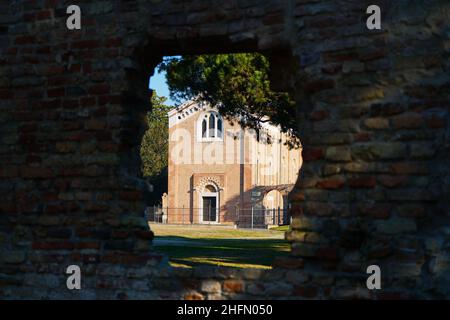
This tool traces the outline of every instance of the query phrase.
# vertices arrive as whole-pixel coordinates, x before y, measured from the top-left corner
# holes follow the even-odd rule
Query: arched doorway
[[[268,210],[279,209],[283,209],[284,207],[284,202],[283,197],[280,191],[279,191],[275,189],[269,192],[264,196],[263,203],[264,208]]]
[[[279,189],[272,189],[264,195],[262,202],[264,210],[265,222],[266,225],[285,225],[290,223],[287,213],[288,206],[287,203],[287,195],[282,193]]]
[[[210,183],[205,186],[200,194],[200,198],[199,201],[200,205],[199,212],[199,219],[200,223],[219,223],[219,215],[218,208],[220,208],[219,197],[219,190],[214,184]]]

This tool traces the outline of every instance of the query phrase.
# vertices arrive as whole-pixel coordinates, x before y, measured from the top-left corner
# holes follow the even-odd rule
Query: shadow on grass
[[[224,266],[242,268],[270,268],[275,257],[284,256],[288,255],[290,250],[288,241],[277,239],[235,239],[193,238],[173,236],[155,237],[155,250],[166,254],[173,266],[194,267],[194,266],[207,265]]]

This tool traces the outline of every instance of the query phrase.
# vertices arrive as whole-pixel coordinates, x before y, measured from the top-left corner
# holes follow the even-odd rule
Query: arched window
[[[202,124],[202,138],[206,138],[207,136],[207,124],[206,119],[203,119]]]
[[[216,129],[215,131],[216,120],[216,116],[215,118],[214,114],[210,114],[209,119],[209,137],[213,138],[215,137]]]
[[[223,140],[223,121],[220,115],[216,112],[213,111],[206,114],[204,114],[199,118],[198,127],[198,135],[199,139],[208,141],[213,140]]]
[[[217,136],[218,138],[222,138],[222,120],[223,119],[219,118],[217,120]]]

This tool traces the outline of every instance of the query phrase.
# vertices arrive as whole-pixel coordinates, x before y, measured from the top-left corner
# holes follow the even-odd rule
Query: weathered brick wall
[[[384,2],[381,6],[383,14],[382,31],[369,33],[361,21],[361,3],[351,6],[338,2],[299,5],[293,12],[299,15],[295,52],[299,54],[301,63],[301,81],[298,85],[300,120],[305,144],[303,174],[292,197],[297,203],[293,211],[298,215],[293,224],[294,231],[287,236],[293,241],[292,251],[293,255],[305,258],[305,267],[330,269],[336,272],[363,273],[368,264],[376,264],[381,267],[385,291],[404,291],[407,287],[412,295],[448,296],[450,284],[448,273],[449,267],[449,240],[450,212],[448,199],[449,167],[445,162],[449,152],[449,43],[449,5],[438,1],[408,1]],[[318,15],[308,16],[319,11]]]
[[[378,1],[382,11],[382,31],[370,31],[365,28],[367,1],[324,1],[310,0],[260,1],[252,0],[230,1],[77,1],[82,10],[82,31],[68,31],[65,26],[67,1],[37,0],[0,3],[0,249],[0,297],[7,298],[208,298],[265,297],[310,298],[449,297],[449,137],[449,1]],[[294,221],[287,238],[292,242],[292,257],[278,260],[274,271],[216,269],[182,270],[167,268],[167,259],[151,250],[151,234],[143,216],[143,186],[139,176],[138,148],[144,127],[143,116],[148,108],[148,77],[163,55],[236,51],[258,51],[270,55],[274,88],[289,91],[298,103],[298,124],[302,133],[304,165],[296,188],[292,193]],[[69,264],[81,264],[83,290],[74,292],[66,290],[64,270]],[[366,267],[372,263],[382,266],[382,291],[370,292],[365,288]]]

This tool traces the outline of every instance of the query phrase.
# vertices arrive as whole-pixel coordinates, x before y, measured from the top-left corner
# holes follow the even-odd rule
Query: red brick
[[[359,60],[366,62],[366,61],[370,61],[380,59],[385,57],[387,53],[386,49],[382,48],[380,49],[371,49],[370,51],[360,52],[359,55]]]
[[[63,100],[62,104],[63,108],[68,109],[75,109],[79,107],[79,101],[77,100]]]
[[[334,80],[328,79],[326,80],[319,80],[308,82],[304,84],[304,88],[307,93],[316,93],[324,90],[331,89],[335,87],[335,83]]]
[[[280,24],[284,22],[284,15],[281,13],[274,13],[276,14],[271,14],[264,16],[263,21],[264,24],[267,25]]]
[[[401,163],[392,164],[391,168],[392,168],[393,173],[400,174],[417,174],[421,175],[423,174],[427,174],[429,171],[426,165],[424,164],[403,162]]]
[[[275,267],[291,269],[300,269],[304,267],[304,260],[301,258],[280,257],[276,257],[273,264],[274,266]]]
[[[65,91],[64,87],[59,88],[51,89],[47,91],[47,95],[49,98],[56,97],[61,97],[65,95]]]
[[[100,249],[100,243],[98,242],[78,242],[80,243],[76,243],[75,246],[76,249]]]
[[[379,181],[383,186],[391,188],[400,186],[404,185],[408,178],[406,177],[408,176],[396,175],[380,175],[378,178]]]
[[[40,102],[40,109],[56,109],[60,107],[61,105],[61,100],[59,99],[54,99],[52,100],[45,100]]]
[[[293,218],[294,217],[295,217],[303,215],[304,209],[303,210],[303,205],[298,204],[294,203],[293,205],[292,203],[291,210],[290,208],[289,212]]]
[[[51,53],[51,51],[50,46],[44,45],[46,46],[37,47],[36,49],[36,53],[39,54],[44,54],[46,55]]]
[[[67,131],[78,130],[82,128],[83,128],[83,124],[81,122],[73,121],[64,121],[62,124],[63,129]]]
[[[84,63],[82,67],[83,72],[84,74],[88,74],[92,73],[92,67],[91,63]]]
[[[328,117],[329,116],[329,112],[324,110],[319,110],[321,111],[315,111],[311,112],[310,117],[311,120],[314,121],[319,121],[324,119]]]
[[[85,97],[81,98],[81,106],[84,107],[91,106],[95,105],[96,99],[93,97]]]
[[[88,93],[92,95],[96,95],[107,94],[110,92],[110,88],[109,84],[98,84],[92,86],[88,89]]]
[[[199,293],[195,292],[197,293],[193,293],[185,294],[183,298],[185,300],[203,300],[205,299],[203,295]]]
[[[109,263],[117,264],[121,263],[121,256],[117,254],[113,253],[110,253],[102,255],[101,260],[102,262]]]
[[[118,150],[118,145],[112,142],[99,142],[98,145],[99,150],[105,152],[109,152],[109,153],[113,152],[117,152]]]
[[[330,53],[324,54],[324,61],[328,63],[329,62],[339,62],[356,60],[358,58],[358,54],[355,52],[339,52],[337,53]]]
[[[17,166],[7,165],[5,165],[0,167],[0,178],[8,178],[17,177],[18,175],[18,170]]]
[[[9,90],[0,90],[0,99],[10,99],[14,97],[14,95],[13,91]]]
[[[141,200],[143,197],[143,195],[141,191],[124,191],[119,194],[119,198],[122,200],[132,201]]]
[[[116,37],[114,38],[106,39],[104,42],[104,46],[107,47],[120,47],[122,43],[122,42],[121,38]]]
[[[40,156],[34,155],[27,155],[26,158],[26,162],[29,164],[40,164],[42,162],[42,158]]]
[[[13,213],[17,213],[17,204],[16,202],[2,201],[0,203],[0,213],[10,214]]]
[[[226,292],[236,293],[240,293],[244,291],[244,285],[242,281],[236,280],[225,280],[223,284],[223,290]]]
[[[57,76],[55,77],[50,77],[48,80],[48,86],[50,87],[59,86],[63,86],[70,83],[71,81],[69,77],[63,76]]]
[[[86,121],[86,129],[89,130],[101,130],[105,128],[106,126],[106,122],[102,120],[97,119],[93,118],[95,119],[90,119]]]
[[[51,178],[55,176],[55,175],[51,169],[44,167],[37,167],[25,166],[20,168],[20,173],[21,177],[26,178]]]
[[[370,140],[370,136],[369,133],[365,132],[360,132],[353,135],[355,143],[356,142],[365,142]]]
[[[339,255],[338,252],[339,252],[337,248],[333,247],[321,247],[316,250],[315,256],[320,259],[327,259],[334,260],[338,259]]]
[[[23,145],[28,145],[35,144],[36,142],[36,138],[35,134],[23,133],[19,135],[19,142]]]
[[[23,16],[23,20],[27,22],[34,21],[35,19],[35,13],[25,13]]]
[[[27,133],[35,131],[38,129],[38,124],[35,122],[31,122],[33,123],[25,123],[21,125],[19,129],[20,133]]]
[[[359,214],[365,216],[366,216],[377,219],[385,219],[389,217],[390,216],[391,206],[388,204],[362,204],[358,206]]]
[[[33,48],[31,47],[24,47],[26,48],[21,48],[20,50],[20,54],[24,55],[29,54],[31,54],[33,52]]]
[[[423,124],[424,120],[422,116],[417,113],[413,113],[409,112],[411,113],[405,113],[392,118],[392,122],[394,126],[398,129],[415,129],[420,128]]]
[[[112,238],[121,239],[125,239],[129,237],[130,236],[129,232],[125,231],[116,230],[112,232]]]
[[[426,123],[429,128],[436,129],[445,127],[446,121],[447,120],[443,117],[440,117],[436,115],[434,115],[426,119]]]
[[[52,11],[50,10],[44,10],[36,13],[36,20],[43,20],[52,18]]]
[[[313,148],[307,148],[307,147],[302,150],[302,157],[303,161],[310,161],[319,160],[323,158],[324,157],[324,153],[323,149]]]
[[[74,244],[70,242],[34,242],[32,246],[33,250],[71,250],[74,248]]]
[[[132,265],[142,265],[146,263],[149,259],[149,257],[150,256],[146,255],[127,254],[122,256],[121,261],[123,264]]]
[[[335,19],[331,17],[323,17],[325,18],[320,17],[320,18],[309,20],[305,22],[305,26],[309,27],[320,28],[326,28],[335,26]]]
[[[353,188],[374,188],[376,185],[376,178],[373,176],[363,176],[361,177],[353,177],[348,179],[348,185]]]
[[[322,68],[322,73],[332,75],[336,74],[342,70],[342,64],[329,64],[331,65],[327,65],[323,67]]]
[[[47,76],[54,75],[59,75],[64,73],[64,67],[60,65],[52,65],[41,69],[39,69],[39,74]]]
[[[342,178],[329,178],[331,179],[327,179],[321,180],[317,182],[317,186],[318,188],[327,189],[338,189],[343,187],[344,185],[344,179]]]
[[[90,140],[92,139],[92,135],[87,132],[76,132],[72,134],[71,134],[66,137],[66,140],[71,141],[85,141]]]
[[[66,212],[66,208],[63,205],[59,204],[48,204],[47,206],[46,204],[45,211],[43,212],[47,213],[52,214],[62,213]]]
[[[296,295],[305,298],[314,298],[317,296],[318,292],[318,291],[317,287],[307,286],[296,286],[294,289],[294,295]]]
[[[32,44],[36,42],[36,40],[34,36],[17,36],[15,42],[13,43],[21,45],[24,44]]]
[[[71,44],[71,48],[74,49],[92,49],[96,48],[100,46],[99,41],[95,40],[81,40],[83,41],[78,41]]]
[[[154,235],[153,231],[136,231],[135,234],[136,237],[140,239],[152,240],[154,239]]]
[[[110,207],[109,206],[105,204],[95,203],[89,203],[85,205],[85,211],[94,213],[95,212],[105,212],[109,211]]]
[[[71,73],[80,73],[81,71],[81,64],[78,63],[74,64],[76,63],[72,64],[71,64],[67,71]]]
[[[100,107],[96,109],[92,112],[92,115],[95,117],[103,117],[107,115],[108,109],[107,107]]]
[[[426,216],[425,215],[425,208],[423,205],[417,204],[403,204],[405,205],[400,205],[396,207],[399,216],[406,217],[412,217],[417,218]]]
[[[16,47],[11,47],[7,49],[6,49],[5,53],[9,55],[16,55],[18,51],[18,48]],[[1,63],[1,59],[0,61]]]
[[[99,105],[112,104],[120,104],[121,100],[121,96],[119,95],[105,95],[107,96],[103,96],[99,97],[98,102]]]

